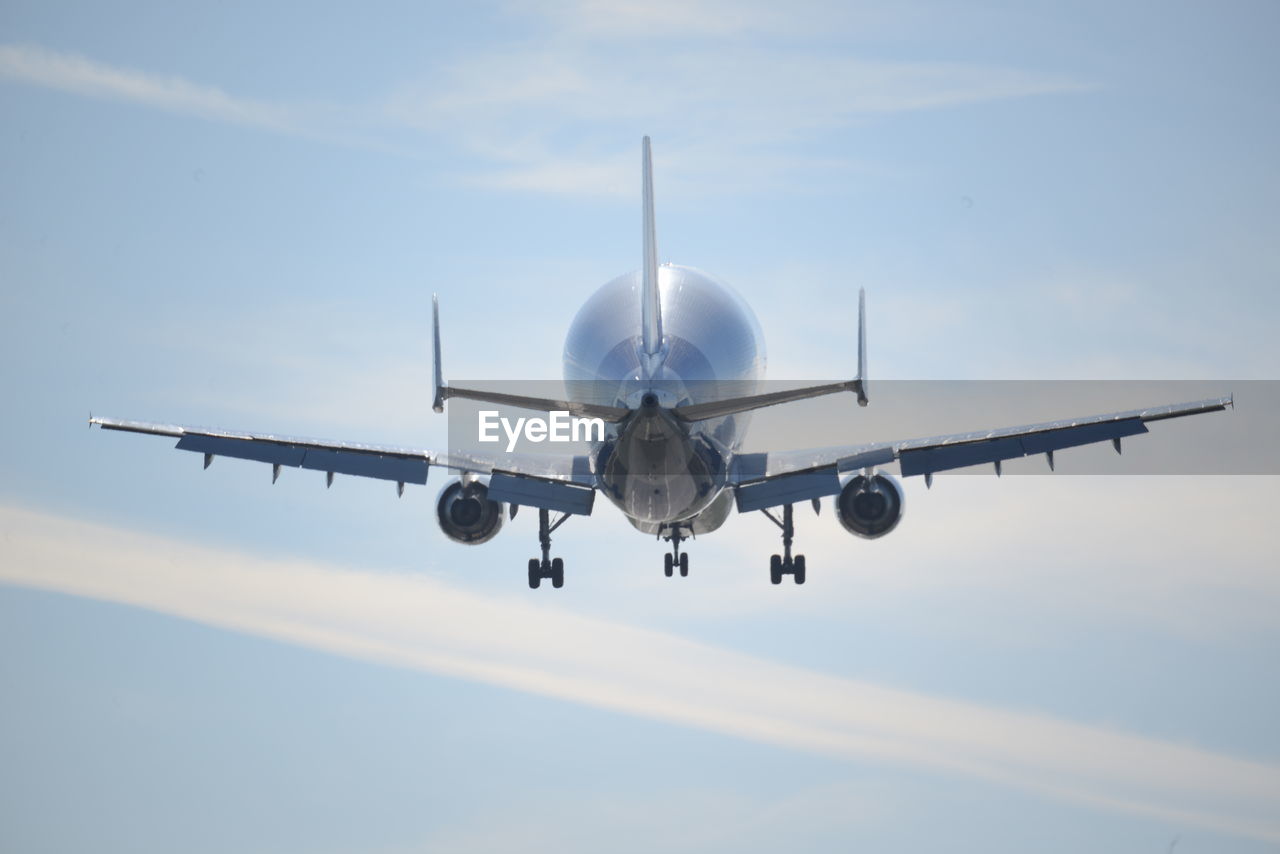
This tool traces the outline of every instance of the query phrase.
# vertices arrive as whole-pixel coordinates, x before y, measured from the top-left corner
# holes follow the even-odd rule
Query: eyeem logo
[[[531,443],[552,442],[562,442],[603,441],[605,436],[605,422],[600,418],[589,418],[573,417],[569,411],[550,411],[548,419],[534,417],[530,418],[520,417],[513,422],[495,410],[480,410],[478,414],[478,441],[482,443],[493,443],[501,441],[499,429],[507,436],[507,453],[514,451],[521,436]]]

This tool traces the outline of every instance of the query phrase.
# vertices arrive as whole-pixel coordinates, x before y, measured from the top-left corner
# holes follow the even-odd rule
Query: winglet
[[[662,326],[658,274],[658,261],[654,209],[651,149],[650,137],[644,136],[642,144],[643,248],[642,291],[642,341],[644,353],[650,357],[659,355],[662,343]]]
[[[441,344],[438,296],[433,293],[433,402],[432,407],[435,412],[442,413],[444,408],[445,387],[442,377],[441,354]]]
[[[866,363],[865,303],[865,289],[860,288],[859,293],[858,320],[858,364],[856,382],[856,389],[857,399],[860,406],[865,406],[869,403],[866,391],[867,384]]]

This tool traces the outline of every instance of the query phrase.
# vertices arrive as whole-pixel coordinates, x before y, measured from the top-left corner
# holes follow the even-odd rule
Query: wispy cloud
[[[633,184],[634,138],[646,132],[660,140],[664,174],[677,174],[682,187],[715,188],[741,186],[745,174],[754,186],[784,179],[793,190],[822,174],[829,180],[833,165],[816,156],[800,162],[779,155],[779,148],[798,142],[817,143],[852,123],[899,113],[958,107],[988,101],[1081,91],[1091,86],[1073,75],[987,63],[864,55],[855,46],[878,30],[920,26],[910,10],[892,13],[860,4],[804,2],[801,9],[754,2],[632,3],[565,0],[549,4],[509,3],[511,15],[524,17],[535,37],[491,44],[434,68],[417,81],[400,86],[385,101],[386,112],[405,124],[451,134],[456,143],[495,162],[498,167],[478,173],[478,182],[515,189],[610,193]],[[837,169],[863,166],[847,159]]]
[[[195,82],[176,74],[141,70],[104,63],[73,52],[54,51],[39,45],[0,45],[0,78],[96,99],[125,102],[168,113],[295,136],[316,141],[401,155],[413,155],[414,149],[391,137],[384,117],[359,104],[331,104],[320,101],[289,103],[261,100],[230,93],[217,86]]]
[[[524,35],[489,41],[453,56],[439,56],[406,79],[385,81],[383,95],[350,104],[276,103],[237,95],[171,74],[115,66],[79,55],[30,45],[0,45],[0,76],[84,96],[125,101],[184,115],[400,152],[416,151],[428,143],[449,146],[474,162],[457,177],[484,187],[572,194],[614,195],[634,192],[635,142],[645,132],[660,139],[664,173],[676,176],[684,193],[740,187],[746,174],[754,187],[785,180],[791,189],[820,188],[834,171],[865,167],[843,153],[836,159],[780,153],[793,143],[816,143],[854,122],[899,113],[960,107],[980,102],[1077,91],[1087,86],[1069,75],[980,63],[862,57],[832,34],[864,32],[867,9],[851,17],[823,3],[804,15],[780,14],[772,4],[687,3],[605,3],[577,0],[549,5],[510,4],[506,9]]]
[[[0,536],[5,552],[1,581],[140,606],[197,621],[362,659],[478,681],[834,757],[902,763],[943,773],[998,782],[1079,803],[1180,821],[1269,841],[1280,841],[1280,767],[1071,722],[903,691],[777,664],[665,633],[605,621],[525,601],[478,596],[423,577],[395,576],[220,551],[7,507],[0,510]]]
[[[278,131],[300,129],[295,111],[283,106],[233,96],[216,87],[194,83],[177,76],[151,73],[105,64],[74,53],[59,52],[36,46],[22,45],[0,45],[0,76],[79,95],[132,102],[171,112],[187,114],[210,120],[260,127]]]
[[[865,117],[962,106],[992,100],[1077,91],[1085,86],[1065,75],[953,62],[875,61],[804,47],[757,44],[693,45],[635,40],[608,44],[564,34],[554,45],[510,46],[469,56],[415,85],[403,86],[385,101],[384,110],[399,122],[435,133],[452,134],[460,145],[507,167],[481,174],[480,181],[512,188],[607,193],[631,186],[634,137],[647,132],[663,141],[663,169],[678,174],[683,185],[733,185],[749,174],[754,184],[786,177],[790,182],[816,161],[800,164],[777,155],[779,145],[817,139]],[[825,172],[832,164],[816,162]]]

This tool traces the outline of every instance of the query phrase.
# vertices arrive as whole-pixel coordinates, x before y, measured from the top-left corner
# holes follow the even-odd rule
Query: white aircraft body
[[[643,214],[642,268],[602,285],[584,304],[569,328],[564,353],[565,400],[456,387],[443,382],[438,301],[434,301],[434,409],[441,413],[446,399],[459,398],[549,414],[549,419],[522,421],[524,436],[545,435],[570,419],[588,420],[589,453],[554,455],[512,452],[517,431],[491,411],[481,413],[500,440],[491,454],[454,450],[443,452],[99,418],[89,420],[102,428],[177,437],[177,448],[203,454],[205,468],[217,455],[271,463],[274,482],[284,466],[324,471],[329,485],[336,473],[394,481],[402,495],[405,484],[425,484],[432,466],[456,473],[437,498],[437,520],[445,536],[471,546],[490,541],[521,505],[539,510],[540,557],[528,561],[528,583],[536,589],[544,578],[559,588],[565,579],[562,559],[550,557],[551,533],[572,515],[590,515],[597,491],[618,507],[639,531],[668,541],[664,573],[688,575],[688,553],[680,551],[683,540],[718,529],[732,512],[762,511],[782,529],[783,554],[771,556],[771,582],[778,585],[789,574],[797,585],[806,581],[805,558],[791,553],[794,504],[836,495],[836,517],[849,532],[870,539],[892,532],[903,515],[904,493],[896,479],[875,469],[896,462],[903,477],[923,475],[929,484],[935,472],[1001,461],[1043,453],[1052,467],[1055,450],[1108,441],[1145,433],[1151,421],[1222,410],[1233,404],[1229,397],[973,433],[816,449],[741,453],[752,410],[833,393],[850,392],[867,405],[864,293],[858,299],[858,373],[852,380],[773,392],[755,392],[766,371],[763,338],[753,311],[726,284],[694,268],[657,263],[650,144],[646,136],[642,146]]]

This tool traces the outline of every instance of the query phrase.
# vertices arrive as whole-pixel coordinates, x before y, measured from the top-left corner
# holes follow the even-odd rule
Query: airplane
[[[663,574],[688,576],[690,555],[680,547],[689,538],[718,530],[732,512],[760,511],[782,530],[782,553],[770,556],[770,583],[806,583],[806,557],[793,553],[794,505],[835,496],[836,517],[848,533],[874,539],[894,531],[903,516],[904,492],[897,478],[878,469],[897,462],[900,477],[923,476],[928,487],[937,472],[990,463],[999,475],[1002,461],[1043,453],[1053,470],[1055,451],[1110,440],[1119,453],[1122,439],[1148,432],[1150,422],[1232,408],[1231,396],[980,432],[812,449],[742,452],[751,411],[836,393],[853,393],[861,407],[868,404],[865,291],[858,293],[857,375],[849,380],[775,391],[757,391],[766,371],[763,335],[752,309],[726,284],[701,270],[657,261],[651,142],[642,139],[642,267],[605,283],[588,298],[570,325],[564,349],[564,400],[446,384],[442,377],[439,299],[433,296],[433,409],[440,414],[449,398],[591,420],[599,428],[582,454],[489,453],[453,448],[446,452],[92,417],[99,428],[178,438],[176,449],[202,454],[206,469],[217,456],[270,463],[273,484],[285,467],[323,471],[330,486],[336,473],[394,481],[401,496],[406,484],[423,484],[433,466],[454,473],[437,497],[436,521],[447,539],[472,546],[490,542],[521,506],[537,509],[541,556],[528,561],[528,585],[535,589],[546,579],[557,589],[564,585],[564,560],[551,557],[551,534],[571,517],[591,515],[597,492],[606,496],[638,531],[668,542]]]

